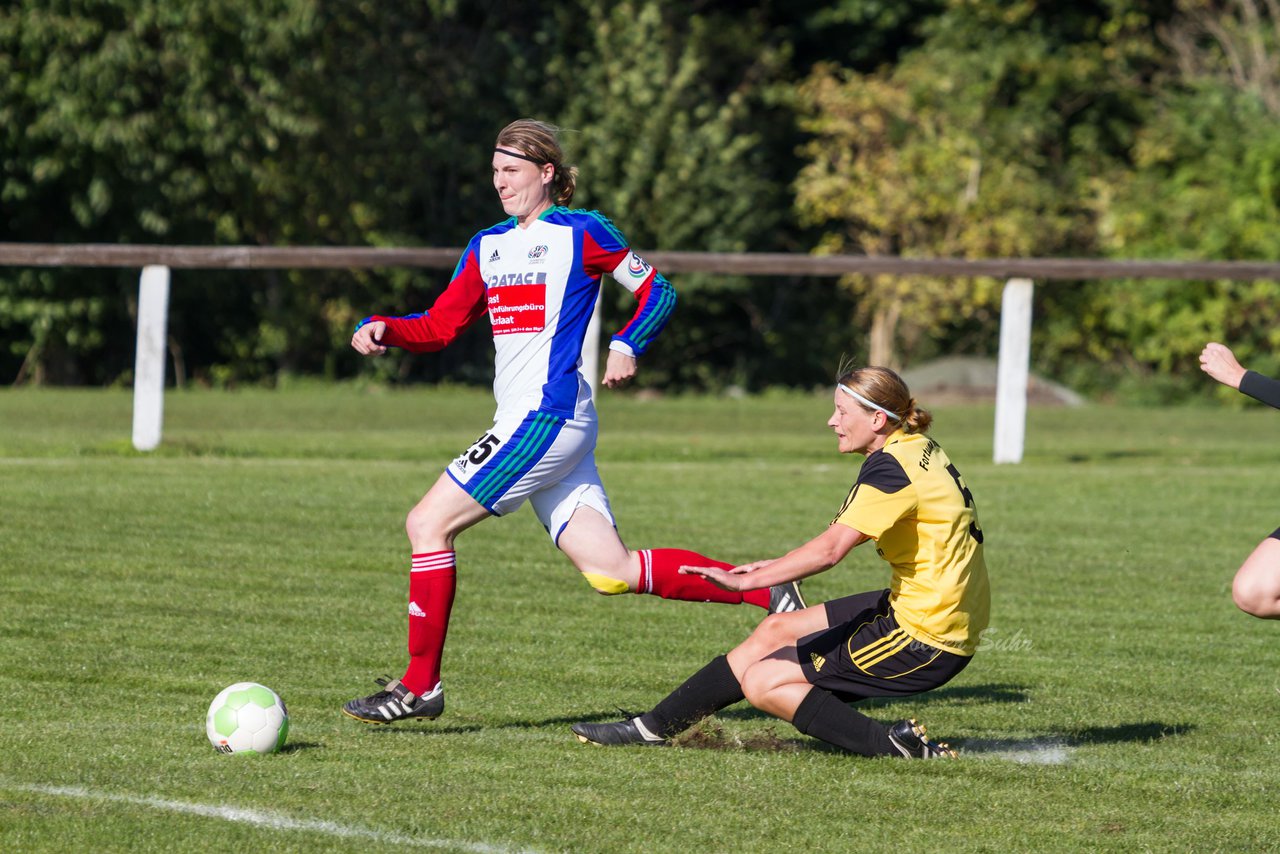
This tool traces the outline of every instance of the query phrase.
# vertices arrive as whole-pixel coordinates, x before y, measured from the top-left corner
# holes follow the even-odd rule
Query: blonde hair
[[[843,371],[837,382],[848,387],[863,397],[893,414],[904,431],[908,433],[925,433],[932,422],[932,414],[918,407],[907,386],[898,374],[886,367],[870,366]]]
[[[549,189],[552,201],[558,205],[566,205],[571,201],[575,191],[578,168],[563,162],[564,155],[558,137],[559,127],[532,119],[519,119],[506,126],[498,135],[495,145],[517,150],[540,164],[551,164],[555,169]]]

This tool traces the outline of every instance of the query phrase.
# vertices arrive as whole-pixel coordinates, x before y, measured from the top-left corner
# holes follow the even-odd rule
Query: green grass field
[[[1277,524],[1280,417],[1268,410],[1033,409],[1024,464],[992,465],[990,408],[938,408],[934,431],[971,485],[982,517],[995,600],[988,646],[954,683],[923,697],[866,707],[884,721],[914,715],[962,751],[958,763],[866,760],[837,754],[743,704],[725,711],[690,746],[606,750],[578,745],[567,725],[649,706],[692,671],[742,638],[762,615],[757,609],[594,595],[551,545],[529,509],[471,530],[459,540],[459,588],[445,661],[448,709],[438,721],[375,729],[339,715],[340,704],[403,666],[408,551],[402,517],[448,461],[486,428],[493,404],[484,392],[438,389],[390,392],[349,387],[168,395],[164,446],[147,456],[130,449],[130,395],[113,391],[0,391],[0,851],[348,851],[387,850],[611,852],[1275,850],[1280,644],[1276,626],[1236,612],[1228,589],[1236,565]],[[860,459],[835,454],[825,395],[645,400],[603,395],[600,461],[624,538],[630,546],[685,546],[734,562],[774,556],[821,531],[844,499]],[[285,697],[293,719],[287,750],[271,757],[222,757],[204,737],[204,711],[221,687],[240,680],[262,681]],[[885,585],[888,570],[868,546],[805,586],[811,602]]]

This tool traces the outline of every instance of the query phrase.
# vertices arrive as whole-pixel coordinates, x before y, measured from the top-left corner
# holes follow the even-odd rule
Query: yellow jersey
[[[970,490],[941,447],[925,434],[908,434],[899,429],[890,435],[883,448],[868,455],[834,523],[844,524],[876,540],[877,552],[892,566],[890,603],[901,627],[915,639],[960,655],[972,655],[989,620],[989,582],[983,554],[983,536]]]

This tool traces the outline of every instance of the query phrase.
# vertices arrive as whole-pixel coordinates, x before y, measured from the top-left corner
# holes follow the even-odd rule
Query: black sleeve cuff
[[[1273,379],[1262,375],[1252,370],[1247,370],[1242,379],[1239,388],[1241,392],[1269,406],[1280,409],[1280,380]]]

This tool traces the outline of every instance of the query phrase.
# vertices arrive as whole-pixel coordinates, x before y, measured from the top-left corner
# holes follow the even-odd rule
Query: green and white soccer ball
[[[242,682],[228,686],[215,697],[208,710],[206,721],[206,733],[215,750],[225,754],[242,753],[270,754],[277,751],[285,744],[289,726],[288,713],[284,703],[276,693],[260,684],[251,682]]]

